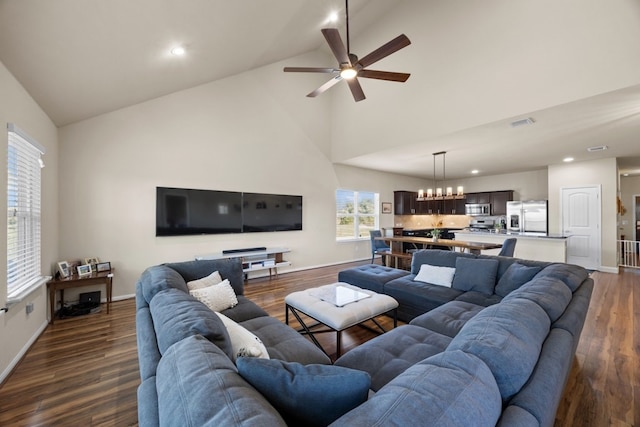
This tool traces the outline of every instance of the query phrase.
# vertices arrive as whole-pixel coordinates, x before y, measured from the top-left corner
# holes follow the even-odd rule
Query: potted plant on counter
[[[436,242],[437,242],[442,232],[443,231],[437,228],[435,228],[430,232],[433,241]]]

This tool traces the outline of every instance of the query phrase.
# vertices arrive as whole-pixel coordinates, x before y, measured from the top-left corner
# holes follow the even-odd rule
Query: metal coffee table
[[[292,293],[285,297],[285,321],[289,325],[289,312],[291,312],[302,327],[298,332],[308,335],[315,344],[328,355],[313,334],[318,333],[335,331],[337,343],[336,358],[341,356],[341,335],[342,331],[353,326],[358,325],[383,334],[385,330],[374,318],[393,310],[394,329],[397,325],[397,311],[398,303],[394,298],[342,282],[335,283]],[[304,314],[318,322],[308,326],[299,314]],[[362,324],[369,319],[379,328],[379,331]],[[330,329],[312,330],[323,325]]]

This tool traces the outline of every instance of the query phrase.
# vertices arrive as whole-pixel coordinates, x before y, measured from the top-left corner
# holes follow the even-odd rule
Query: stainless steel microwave
[[[465,204],[465,214],[471,216],[487,216],[491,214],[491,204]]]

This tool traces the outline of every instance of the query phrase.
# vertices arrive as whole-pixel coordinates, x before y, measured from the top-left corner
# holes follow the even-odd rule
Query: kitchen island
[[[567,236],[557,235],[542,235],[522,233],[508,233],[457,231],[455,234],[455,239],[461,241],[466,241],[492,243],[503,243],[506,238],[517,238],[518,240],[515,248],[514,257],[518,258],[550,262],[566,262]],[[488,250],[481,253],[492,255],[498,254],[499,250]]]

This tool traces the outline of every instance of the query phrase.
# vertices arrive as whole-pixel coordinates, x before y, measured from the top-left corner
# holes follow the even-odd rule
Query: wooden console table
[[[112,301],[112,288],[113,270],[110,271],[100,272],[95,272],[90,275],[84,276],[73,275],[66,278],[61,278],[52,280],[47,283],[49,294],[49,298],[51,318],[50,323],[53,324],[55,317],[55,301],[56,293],[59,289],[61,297],[61,304],[64,303],[64,289],[81,287],[98,284],[105,284],[106,290],[106,295],[107,315],[110,311],[110,305]]]

